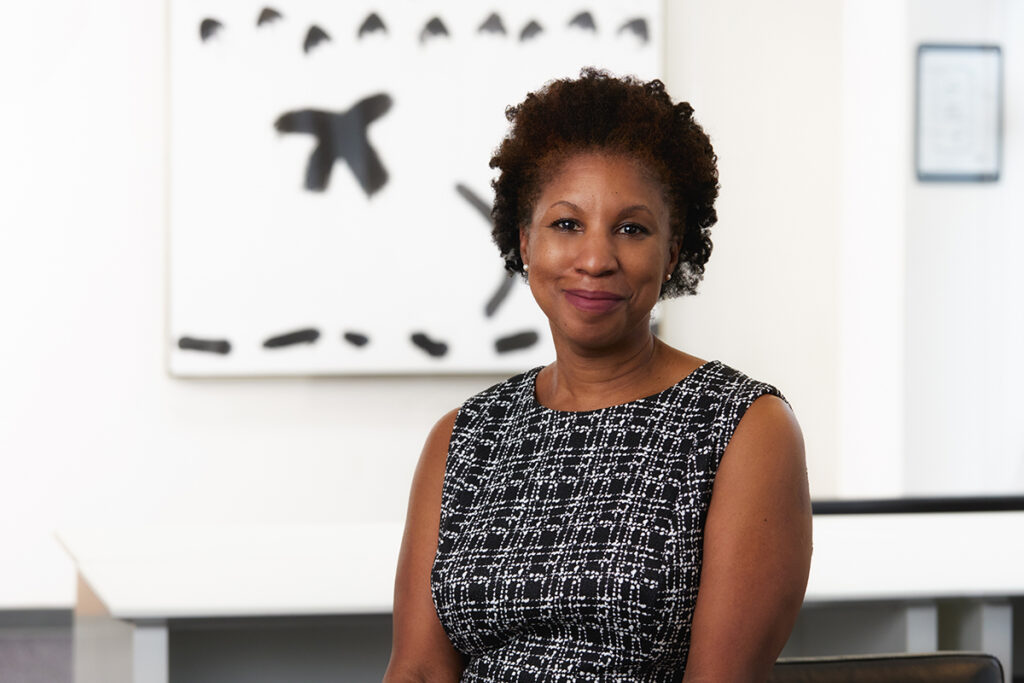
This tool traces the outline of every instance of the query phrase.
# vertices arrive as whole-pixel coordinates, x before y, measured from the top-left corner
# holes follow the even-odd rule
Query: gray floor
[[[4,683],[72,683],[72,635],[71,631],[72,615],[70,611],[60,610],[41,611],[0,611],[0,680]]]

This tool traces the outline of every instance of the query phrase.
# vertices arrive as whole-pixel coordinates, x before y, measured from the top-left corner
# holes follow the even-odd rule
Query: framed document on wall
[[[917,60],[916,139],[915,152],[917,177],[919,181],[996,182],[1000,176],[1002,137],[1002,55],[1000,47],[987,45],[923,44],[918,47]]]

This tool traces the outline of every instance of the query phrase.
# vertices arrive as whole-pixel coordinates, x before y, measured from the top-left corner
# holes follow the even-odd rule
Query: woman
[[[687,103],[673,104],[658,80],[646,83],[585,69],[579,79],[554,81],[506,112],[512,127],[490,164],[497,169],[494,236],[509,269],[523,274],[549,321],[556,351],[556,362],[489,388],[440,420],[429,436],[414,477],[395,586],[393,651],[385,681],[569,681],[580,680],[744,682],[764,680],[792,627],[802,601],[810,560],[810,509],[800,428],[778,391],[718,362],[707,362],[663,344],[650,330],[650,311],[659,298],[694,292],[710,253],[717,180],[714,151]]]

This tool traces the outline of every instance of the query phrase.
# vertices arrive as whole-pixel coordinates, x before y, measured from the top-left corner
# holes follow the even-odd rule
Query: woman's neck
[[[672,376],[675,364],[662,362],[666,356],[676,353],[649,332],[635,343],[620,349],[598,351],[574,349],[556,342],[556,362],[544,369],[538,378],[537,399],[548,407],[565,410],[589,410],[627,402],[655,392],[678,380]]]

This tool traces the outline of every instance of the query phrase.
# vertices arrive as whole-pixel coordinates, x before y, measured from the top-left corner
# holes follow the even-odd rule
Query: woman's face
[[[535,204],[529,226],[520,233],[521,252],[533,294],[549,320],[555,340],[572,343],[583,349],[609,348],[648,338],[650,311],[659,298],[661,286],[676,265],[679,249],[671,234],[670,215],[662,186],[636,161],[627,157],[583,152],[562,163],[545,186]]]

